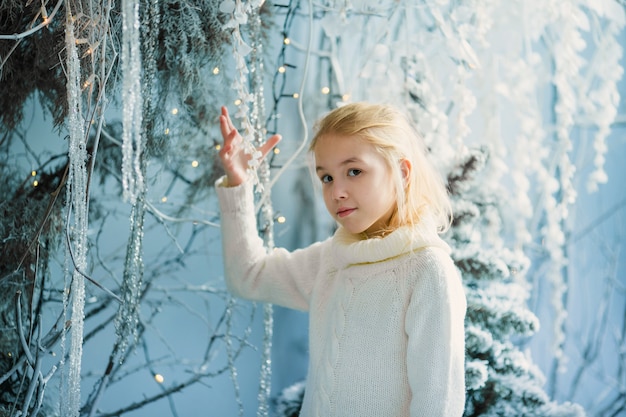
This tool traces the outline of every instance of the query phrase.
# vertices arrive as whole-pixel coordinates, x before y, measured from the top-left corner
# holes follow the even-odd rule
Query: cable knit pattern
[[[426,223],[414,228],[401,228],[380,239],[362,240],[340,228],[331,239],[291,252],[278,248],[268,254],[257,234],[251,184],[246,183],[236,187],[220,187],[219,180],[216,187],[222,212],[222,228],[226,283],[234,294],[248,299],[272,303],[309,312],[310,359],[306,390],[301,417],[458,417],[462,415],[465,401],[464,374],[464,321],[466,302],[459,275],[449,255],[449,248]]]

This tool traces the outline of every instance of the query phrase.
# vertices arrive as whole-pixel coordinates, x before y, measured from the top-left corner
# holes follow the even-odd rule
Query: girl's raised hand
[[[233,124],[227,109],[223,106],[221,109],[220,122],[220,127],[223,139],[223,145],[219,153],[220,158],[225,171],[229,186],[236,186],[246,181],[248,174],[248,162],[252,156],[246,153],[243,146],[243,139]],[[257,149],[262,154],[261,159],[265,157],[270,150],[281,140],[281,136],[276,134],[271,137]]]

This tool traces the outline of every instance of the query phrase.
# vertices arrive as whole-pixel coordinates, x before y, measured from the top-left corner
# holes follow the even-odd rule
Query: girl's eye
[[[326,175],[321,176],[320,179],[322,183],[328,183],[332,181],[332,177],[331,176],[326,174]]]
[[[349,169],[348,172],[348,176],[350,176],[354,177],[359,175],[362,171],[358,169]]]

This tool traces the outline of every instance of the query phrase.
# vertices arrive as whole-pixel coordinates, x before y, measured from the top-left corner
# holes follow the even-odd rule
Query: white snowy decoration
[[[626,25],[626,18],[624,8],[612,1],[604,1],[600,2],[590,2],[589,7],[598,14],[591,22],[591,33],[596,44],[594,55],[591,66],[583,82],[579,98],[583,111],[589,118],[589,123],[597,129],[594,136],[593,145],[595,156],[593,162],[595,170],[589,175],[587,183],[587,192],[593,192],[598,190],[598,185],[608,182],[608,177],[604,169],[605,155],[608,149],[606,139],[611,130],[611,126],[617,115],[620,97],[617,84],[623,75],[623,69],[620,64],[623,55],[623,51],[618,39],[619,34]]]
[[[256,186],[256,191],[262,194],[261,225],[264,235],[264,241],[268,249],[273,248],[273,217],[271,203],[264,189],[271,182],[268,161],[261,162],[262,153],[256,149],[265,141],[265,121],[263,83],[263,62],[261,36],[261,22],[259,12],[262,1],[250,1],[246,3],[240,0],[224,0],[220,5],[220,12],[233,15],[224,25],[222,29],[231,31],[233,38],[233,50],[237,74],[232,85],[238,96],[238,109],[234,116],[240,120],[242,138],[245,152],[251,156],[248,165],[248,172]],[[257,417],[265,417],[269,415],[269,400],[271,388],[271,345],[273,330],[273,307],[266,303],[263,307],[264,333],[259,384]],[[237,378],[237,371],[233,361],[234,353],[230,332],[227,336],[227,350],[230,369],[239,408],[239,414],[243,415],[243,405],[240,398],[239,385]],[[242,25],[249,25],[251,46],[243,40],[241,30]],[[232,318],[234,303],[231,298],[227,311],[227,320],[229,329]],[[248,56],[250,60],[250,70],[246,61]],[[251,86],[252,92],[247,86]]]
[[[70,297],[71,313],[70,347],[67,356],[67,376],[61,387],[61,416],[76,417],[80,415],[80,402],[81,364],[82,360],[85,288],[83,273],[86,269],[87,261],[87,174],[86,163],[87,159],[86,140],[82,110],[80,77],[81,71],[74,32],[74,16],[68,11],[66,20],[65,41],[67,57],[67,89],[69,113],[68,119],[69,139],[69,167],[67,183],[67,242],[69,259],[66,263],[67,267],[66,276],[70,281],[64,292],[64,297]]]
[[[242,38],[240,26],[248,24],[248,13],[258,8],[262,3],[257,0],[246,2],[239,0],[224,0],[219,7],[221,12],[232,15],[229,20],[223,25],[223,29],[231,32],[233,39],[233,52],[237,74],[232,87],[237,92],[238,102],[238,108],[234,117],[240,121],[240,132],[243,139],[244,151],[250,155],[248,174],[250,174],[258,192],[262,192],[263,187],[258,178],[256,170],[260,164],[261,152],[256,150],[254,128],[250,118],[251,109],[250,105],[254,98],[248,88],[248,78],[249,70],[245,59],[253,49]]]
[[[141,74],[139,0],[122,0],[122,48],[121,61],[123,80],[122,98],[123,102],[123,132],[122,151],[123,155],[122,168],[122,180],[124,199],[135,205],[139,192],[143,187],[144,180],[141,168],[141,160],[143,148],[142,137],[142,109],[143,103],[141,89]]]

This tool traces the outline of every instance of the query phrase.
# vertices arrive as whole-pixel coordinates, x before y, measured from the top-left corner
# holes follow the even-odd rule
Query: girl
[[[310,148],[328,212],[339,225],[332,238],[292,252],[277,248],[268,254],[257,234],[252,187],[247,174],[249,156],[242,151],[242,139],[224,107],[219,119],[224,142],[220,155],[226,174],[216,185],[222,214],[222,233],[226,283],[231,293],[244,298],[275,304],[309,312],[310,359],[305,395],[300,416],[306,417],[409,417],[460,417],[463,413],[465,399],[464,376],[464,321],[466,302],[459,275],[449,255],[450,249],[437,234],[449,226],[451,216],[450,205],[444,184],[428,161],[419,139],[405,117],[389,106],[354,102],[332,111],[318,123]],[[265,156],[281,138],[275,134],[258,150]]]

